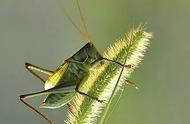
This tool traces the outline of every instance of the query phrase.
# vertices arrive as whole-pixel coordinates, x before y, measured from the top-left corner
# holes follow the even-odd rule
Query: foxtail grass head
[[[122,66],[112,63],[103,63],[97,65],[90,69],[90,73],[89,76],[84,79],[81,83],[79,90],[89,95],[97,97],[99,99],[105,101],[102,103],[83,95],[76,93],[76,94],[73,100],[69,105],[68,113],[66,123],[69,124],[89,124],[98,123],[102,116],[102,112],[105,110],[109,103],[115,88],[115,86],[119,77],[119,75],[122,69]],[[107,58],[126,65],[132,65],[132,67],[130,68],[124,68],[123,72],[120,78],[116,92],[120,92],[126,82],[127,79],[129,79],[130,75],[134,70],[140,63],[143,58],[148,45],[150,44],[150,38],[152,37],[152,33],[150,33],[146,32],[144,27],[143,26],[139,26],[136,28],[132,27],[131,31],[122,38],[118,40],[105,51],[103,55],[104,58]]]

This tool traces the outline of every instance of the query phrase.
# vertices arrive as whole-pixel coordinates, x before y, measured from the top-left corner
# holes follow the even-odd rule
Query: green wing
[[[40,108],[48,108],[53,109],[58,108],[65,105],[66,104],[71,101],[73,97],[75,94],[75,90],[76,86],[72,84],[64,84],[64,83],[61,85],[57,85],[59,86],[54,87],[54,89],[58,89],[58,90],[62,89],[63,91],[67,91],[65,92],[61,92],[48,94],[48,95],[44,100],[44,101],[40,106]],[[70,90],[65,90],[68,89]]]
[[[72,91],[74,92],[60,93],[53,93],[48,95],[44,101],[40,106],[40,108],[46,108],[53,109],[58,108],[65,105],[66,104],[71,101],[76,92]]]

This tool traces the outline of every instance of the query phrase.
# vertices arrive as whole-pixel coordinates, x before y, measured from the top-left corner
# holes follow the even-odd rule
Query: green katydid
[[[83,95],[100,102],[104,101],[99,99],[95,96],[89,95],[79,90],[80,83],[84,78],[88,76],[89,70],[92,67],[97,64],[101,64],[101,62],[107,62],[115,64],[129,68],[132,66],[130,65],[124,65],[118,62],[105,58],[104,59],[100,53],[99,53],[95,47],[92,42],[92,40],[88,32],[87,27],[84,21],[84,18],[81,11],[78,0],[76,0],[82,23],[85,30],[85,32],[84,32],[78,28],[78,27],[71,18],[65,9],[63,5],[62,8],[65,15],[82,36],[87,40],[87,44],[72,56],[64,61],[64,63],[58,67],[55,71],[51,71],[46,69],[41,68],[37,66],[27,63],[25,65],[28,70],[43,82],[45,86],[44,85],[45,90],[43,91],[32,93],[21,95],[20,96],[20,100],[27,106],[37,113],[51,124],[53,123],[43,114],[36,109],[30,104],[25,101],[26,98],[29,98],[42,95],[48,95],[40,106],[42,108],[47,108],[51,109],[58,108],[67,104],[72,100],[73,96],[77,93]],[[47,80],[45,80],[34,71],[37,71],[45,74],[49,76]],[[137,86],[135,84],[129,81],[128,80],[129,85],[133,86]]]

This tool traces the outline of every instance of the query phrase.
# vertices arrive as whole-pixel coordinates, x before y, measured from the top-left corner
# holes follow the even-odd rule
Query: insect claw
[[[102,103],[106,102],[106,100],[99,100],[100,103]]]
[[[99,100],[98,98],[94,97],[96,101],[99,101],[97,102],[102,103],[106,101],[107,100]]]
[[[136,83],[133,82],[129,80],[126,80],[126,84],[129,86],[134,87],[137,91],[139,88]]]
[[[130,64],[129,65],[125,65],[126,68],[133,68],[134,66]]]

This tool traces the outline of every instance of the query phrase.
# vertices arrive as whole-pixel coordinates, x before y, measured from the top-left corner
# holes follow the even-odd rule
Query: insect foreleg
[[[102,57],[100,58],[99,58],[92,63],[92,65],[97,64],[99,62],[105,61],[117,64],[121,66],[123,66],[127,68],[131,68],[133,66],[129,64],[130,65],[124,65],[118,62],[107,58]]]
[[[93,96],[90,95],[83,92],[79,90],[79,85],[77,85],[75,90],[77,90],[75,91],[82,95],[86,96],[97,101],[101,103],[105,101],[103,100],[99,100],[97,97]]]
[[[41,81],[45,83],[45,80],[40,76],[36,73],[34,71],[37,71],[49,75],[49,76],[53,74],[53,71],[47,70],[47,69],[44,69],[40,67],[31,64],[29,63],[25,63],[25,66],[27,70],[33,74],[35,76],[40,79]],[[33,70],[35,70],[33,71]]]

